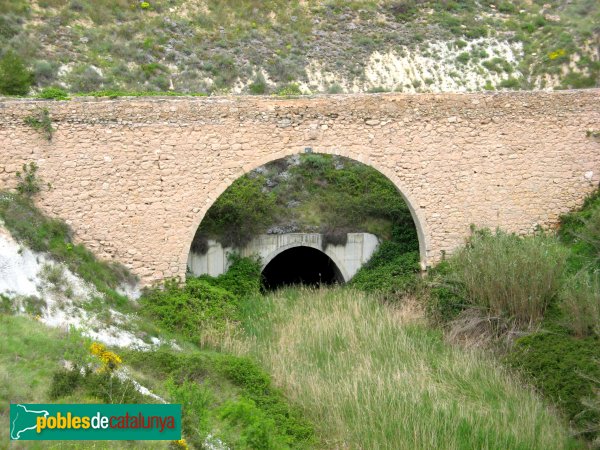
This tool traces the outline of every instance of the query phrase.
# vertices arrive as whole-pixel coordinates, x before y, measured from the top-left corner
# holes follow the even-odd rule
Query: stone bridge
[[[269,161],[305,151],[341,155],[368,164],[390,178],[409,205],[419,236],[422,267],[426,268],[462,244],[472,224],[525,234],[539,226],[547,228],[556,225],[560,214],[579,206],[600,180],[600,142],[585,131],[600,129],[600,90],[456,94],[399,94],[320,96],[310,98],[282,99],[269,97],[78,99],[68,101],[0,100],[0,189],[11,188],[16,184],[15,172],[26,162],[34,161],[40,166],[39,177],[53,186],[39,195],[37,204],[50,215],[63,218],[72,226],[77,240],[89,246],[98,256],[123,262],[146,283],[166,277],[184,276],[193,235],[209,206],[237,177]],[[24,121],[29,116],[38,116],[45,107],[55,129],[51,142]]]

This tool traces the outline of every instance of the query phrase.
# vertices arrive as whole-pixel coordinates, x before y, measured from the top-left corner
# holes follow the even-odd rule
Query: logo
[[[10,404],[10,440],[181,440],[181,404]]]

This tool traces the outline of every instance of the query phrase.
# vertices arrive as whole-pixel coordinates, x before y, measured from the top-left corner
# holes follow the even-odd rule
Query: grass
[[[569,440],[567,428],[533,392],[522,387],[491,359],[480,352],[463,350],[445,344],[440,332],[428,328],[423,324],[404,320],[402,311],[382,306],[365,294],[343,289],[319,290],[289,289],[247,304],[245,327],[248,338],[232,338],[228,346],[238,352],[255,356],[268,369],[276,383],[318,426],[327,448],[362,448],[427,449],[432,448],[545,449],[577,447]]]
[[[445,276],[445,280],[466,306],[483,309],[484,314],[508,319],[522,326],[532,325],[540,321],[551,303],[561,288],[568,256],[568,249],[559,243],[554,237],[541,234],[524,238],[499,231],[494,233],[484,230],[474,232],[466,246],[458,251],[449,261],[449,273]]]

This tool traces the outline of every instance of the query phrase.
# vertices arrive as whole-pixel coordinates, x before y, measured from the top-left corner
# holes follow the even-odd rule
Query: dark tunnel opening
[[[281,287],[300,284],[312,286],[327,285],[344,282],[343,277],[340,271],[334,262],[322,251],[309,247],[298,246],[284,251],[272,259],[263,270],[263,282],[266,290],[273,290]]]

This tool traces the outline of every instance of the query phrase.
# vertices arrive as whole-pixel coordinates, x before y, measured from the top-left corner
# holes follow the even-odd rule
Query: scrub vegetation
[[[117,95],[121,92],[242,93],[292,95],[310,92],[370,91],[375,92],[390,90],[419,91],[457,89],[529,89],[534,87],[581,88],[597,86],[600,67],[597,56],[599,7],[596,0],[477,1],[373,0],[284,1],[224,0],[158,0],[147,2],[128,0],[5,0],[0,3],[0,94],[25,95],[57,86],[72,93],[87,93],[100,90]],[[382,56],[392,54],[410,66],[409,74],[401,73]],[[379,72],[374,82],[369,76]]]

